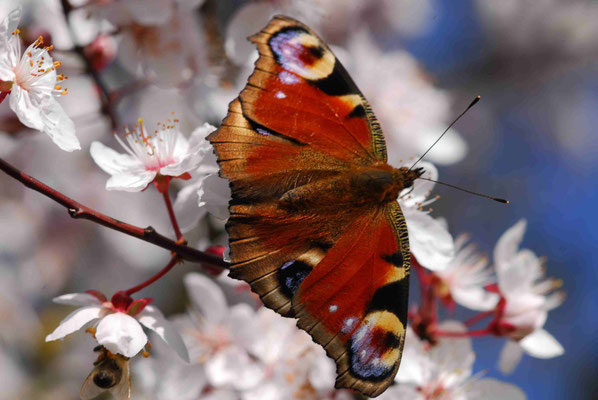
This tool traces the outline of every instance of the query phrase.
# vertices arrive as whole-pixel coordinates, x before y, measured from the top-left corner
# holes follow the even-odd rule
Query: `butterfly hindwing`
[[[293,302],[293,306],[299,319],[298,325],[309,332],[313,337],[337,363],[337,387],[352,388],[370,396],[376,396],[391,384],[398,369],[405,336],[409,279],[409,251],[406,227],[398,203],[394,202],[384,208],[356,218],[354,229],[348,229],[328,252],[314,270],[303,282]]]
[[[353,388],[369,396],[377,396],[392,383],[399,366],[406,326],[409,261],[407,230],[397,201],[379,203],[369,200],[367,191],[356,191],[359,202],[345,195],[352,181],[342,179],[357,171],[364,171],[373,166],[386,165],[386,150],[381,129],[366,100],[326,44],[306,26],[288,17],[276,16],[262,31],[250,38],[257,45],[260,57],[246,87],[229,106],[229,112],[219,129],[208,137],[216,152],[222,176],[230,180],[232,196],[229,206],[230,217],[226,227],[229,237],[231,264],[230,276],[247,281],[266,306],[285,316],[298,318],[298,326],[308,332],[337,364],[337,387]]]

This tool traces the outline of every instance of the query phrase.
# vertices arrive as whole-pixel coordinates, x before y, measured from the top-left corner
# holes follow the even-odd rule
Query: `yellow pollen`
[[[30,51],[26,53],[28,54],[27,55],[30,57],[32,57],[32,52]]]
[[[65,88],[61,93],[61,95],[67,95],[68,93],[68,88]]]
[[[30,58],[29,63],[32,68],[34,65],[33,59],[32,61]]]
[[[61,90],[62,89],[61,85],[56,85],[55,88],[55,90]]]
[[[60,61],[56,61],[53,63],[53,67],[55,68],[59,68],[62,64]]]
[[[61,74],[57,76],[56,79],[58,81],[62,81],[64,78],[64,74]]]
[[[53,47],[55,46],[51,45],[44,48],[46,51],[51,51],[55,48]]]
[[[12,32],[12,35],[16,35],[20,34],[20,30],[18,29],[14,29],[16,30]]]
[[[150,355],[151,354],[147,351],[143,351],[142,354],[142,355],[144,358],[148,358]]]
[[[85,330],[86,333],[90,333],[94,338],[95,340],[96,328],[94,327],[90,327]]]
[[[39,42],[39,44],[43,44],[44,42],[43,36],[39,35],[36,41],[37,42]]]

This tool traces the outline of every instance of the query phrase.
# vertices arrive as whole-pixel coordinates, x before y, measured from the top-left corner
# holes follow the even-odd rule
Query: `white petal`
[[[218,352],[206,362],[206,373],[211,384],[215,386],[226,386],[230,385],[239,390],[247,390],[259,384],[264,375],[264,371],[258,363],[253,361],[245,351],[235,346],[229,346]]]
[[[89,306],[94,305],[99,306],[101,305],[101,301],[93,295],[86,293],[73,293],[69,294],[65,294],[54,298],[53,301],[54,303],[61,304],[77,306]]]
[[[410,194],[413,201],[418,202],[422,202],[429,197],[431,192],[435,185],[435,183],[427,180],[416,180],[413,186],[413,190]],[[438,178],[438,171],[436,167],[431,163],[426,161],[422,161],[416,166],[424,169],[424,174],[421,176],[435,181],[439,179]]]
[[[522,357],[523,351],[519,343],[511,340],[508,340],[505,344],[503,348],[499,357],[498,366],[501,372],[508,374],[512,373],[519,363]]]
[[[519,343],[525,352],[533,357],[545,359],[556,357],[564,354],[564,349],[560,343],[549,333],[543,329],[539,329],[523,338]]]
[[[22,7],[19,5],[14,9],[1,21],[0,26],[0,39],[9,38],[13,35],[12,34],[17,28],[21,18],[22,12]]]
[[[526,229],[526,220],[522,219],[510,228],[501,236],[496,245],[494,251],[494,259],[496,264],[497,272],[499,272],[501,266],[508,264],[518,251],[521,242]]]
[[[54,331],[45,338],[46,341],[51,341],[60,339],[80,329],[88,323],[102,316],[104,312],[104,308],[100,306],[86,306],[78,309],[70,313],[59,325]]]
[[[142,163],[130,155],[119,153],[98,141],[93,141],[90,147],[90,154],[93,159],[100,168],[110,175],[121,174],[133,170],[143,168]]]
[[[218,323],[226,317],[229,311],[227,303],[223,293],[220,287],[210,279],[205,276],[198,273],[190,273],[184,276],[184,282],[189,296],[194,306],[205,319],[211,323]]]
[[[464,387],[465,390],[463,391],[464,397],[459,398],[463,400],[477,400],[481,399],[486,400],[525,400],[527,395],[519,388],[517,386],[490,378],[484,378],[486,379],[475,380],[467,383]]]
[[[410,250],[420,264],[425,267],[431,270],[442,270],[451,262],[454,257],[454,247],[453,238],[443,225],[426,213],[412,208],[406,208],[403,210],[409,234]]]
[[[166,344],[168,344],[181,358],[187,362],[189,362],[189,355],[186,347],[180,335],[173,326],[156,307],[149,305],[148,304],[140,314],[136,316],[137,320],[146,327],[152,330],[162,338]]]
[[[68,116],[62,107],[54,97],[45,97],[39,106],[41,109],[41,119],[43,126],[42,131],[48,135],[56,145],[65,151],[72,151],[81,149],[79,141],[75,133],[75,127],[73,122]]]
[[[472,341],[468,336],[463,338],[441,338],[438,344],[430,349],[429,354],[430,359],[436,367],[445,375],[444,380],[446,386],[452,386],[464,381],[471,375],[473,365],[475,358],[475,353],[473,352]],[[458,321],[447,320],[439,324],[438,328],[443,331],[460,332],[464,332],[467,330],[465,325]]]
[[[141,351],[147,342],[147,337],[138,321],[134,318],[126,314],[120,312],[116,312],[108,315],[101,320],[96,329],[96,337],[97,341],[111,352],[121,354],[127,357],[132,357]]]
[[[198,190],[203,181],[199,180],[182,188],[177,194],[174,204],[174,208],[180,227],[183,232],[187,232],[195,227],[203,216],[207,213],[207,209],[198,204]]]
[[[336,369],[333,360],[323,354],[315,360],[310,366],[308,373],[308,378],[311,385],[318,391],[332,391],[335,385]]]
[[[260,325],[256,318],[256,312],[248,303],[238,303],[231,307],[228,317],[228,324],[236,342],[246,349],[251,348],[252,344],[256,342],[262,334]]]
[[[422,343],[412,329],[408,327],[406,335],[403,357],[398,372],[394,381],[401,385],[412,384],[415,386],[420,386],[426,383],[425,371],[427,366],[427,354],[425,351]]]
[[[36,101],[33,100],[29,92],[25,91],[19,85],[14,85],[9,96],[9,103],[10,107],[17,115],[22,124],[34,129],[42,130],[44,126],[41,115],[41,111]]]
[[[400,383],[392,386],[385,392],[376,399],[381,400],[398,400],[402,399],[409,400],[426,400],[426,398],[422,392],[417,386],[409,384],[404,383]]]
[[[492,293],[478,287],[463,288],[459,287],[455,287],[451,289],[451,296],[457,303],[472,310],[487,311],[494,309],[499,300],[499,295],[496,293]]]
[[[138,192],[144,189],[154,180],[156,173],[152,171],[144,171],[146,170],[135,173],[114,175],[106,182],[106,190],[120,190],[128,192]]]
[[[198,191],[198,198],[200,203],[204,203],[209,213],[220,219],[227,219],[229,215],[228,209],[228,205],[231,195],[229,184],[227,180],[219,177],[218,175],[214,174],[215,175],[210,175],[203,180],[203,185]]]

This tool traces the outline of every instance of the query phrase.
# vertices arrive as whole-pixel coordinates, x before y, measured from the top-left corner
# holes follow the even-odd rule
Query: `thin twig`
[[[74,8],[68,0],[61,0],[61,4],[63,9],[63,13],[65,17],[67,27],[70,37],[74,44],[73,51],[78,54],[84,63],[86,72],[90,75],[100,92],[99,96],[102,106],[102,111],[109,117],[113,129],[116,129],[118,125],[118,119],[111,100],[111,93],[109,89],[102,79],[98,71],[93,66],[90,60],[85,53],[84,47],[78,45],[75,35],[70,26],[68,17],[70,13]]]
[[[125,293],[129,296],[145,288],[155,282],[161,278],[173,268],[180,260],[178,256],[173,256],[167,265],[154,275],[147,280],[138,285],[126,290]]]
[[[40,193],[53,200],[67,209],[71,217],[77,219],[85,219],[137,238],[173,252],[182,259],[192,262],[205,263],[221,268],[228,268],[230,265],[218,257],[210,255],[188,246],[176,242],[158,233],[150,226],[143,228],[123,222],[108,216],[90,208],[68,197],[62,193],[50,187],[21,171],[4,160],[0,158],[0,170],[23,184],[27,187]]]

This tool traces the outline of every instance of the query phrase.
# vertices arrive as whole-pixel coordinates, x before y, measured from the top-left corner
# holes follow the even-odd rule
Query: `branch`
[[[70,3],[69,0],[61,0],[61,4],[63,9],[63,13],[65,18],[68,31],[72,41],[74,42],[73,50],[84,62],[86,72],[89,74],[99,90],[99,95],[102,106],[102,110],[110,119],[113,129],[116,129],[118,119],[111,100],[111,93],[107,86],[102,79],[98,71],[94,68],[86,54],[84,47],[78,45],[76,37],[71,28],[68,17],[70,13],[74,8]]]
[[[175,253],[182,259],[187,261],[199,263],[206,263],[221,268],[228,268],[229,264],[217,257],[205,253],[184,244],[178,243],[158,233],[150,226],[143,228],[120,221],[92,209],[72,199],[19,170],[4,160],[0,158],[0,169],[8,175],[25,185],[25,186],[38,192],[53,200],[67,209],[70,216],[76,219],[85,219],[99,224],[111,229],[127,234]]]

